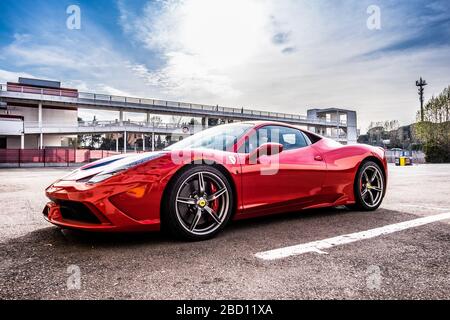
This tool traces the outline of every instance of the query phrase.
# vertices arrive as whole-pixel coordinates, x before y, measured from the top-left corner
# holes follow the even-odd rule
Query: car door
[[[242,167],[242,191],[244,212],[283,211],[312,205],[320,194],[326,173],[326,165],[316,150],[310,146],[310,141],[301,130],[286,126],[270,125],[259,128],[246,139],[245,152],[249,154],[264,143],[279,143],[283,145],[283,151],[277,155],[262,156],[256,161],[249,161],[247,155],[247,161]]]

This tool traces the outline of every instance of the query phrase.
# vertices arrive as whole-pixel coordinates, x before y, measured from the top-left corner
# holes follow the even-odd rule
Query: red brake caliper
[[[216,199],[211,202],[210,207],[215,211],[217,211],[218,207],[218,199]],[[211,194],[213,194],[217,191],[217,187],[213,184],[211,184]]]

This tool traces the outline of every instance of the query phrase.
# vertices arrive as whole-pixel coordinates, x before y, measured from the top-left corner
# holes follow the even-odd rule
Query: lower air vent
[[[57,203],[60,207],[60,211],[63,219],[77,221],[87,223],[100,224],[101,222],[92,212],[86,205],[80,202],[63,200],[58,200]]]

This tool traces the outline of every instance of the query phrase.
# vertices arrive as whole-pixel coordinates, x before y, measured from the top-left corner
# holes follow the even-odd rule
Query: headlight
[[[115,175],[121,171],[114,171],[116,172],[104,173],[96,175],[87,181],[87,183],[92,184],[100,182],[105,180]]]
[[[121,162],[125,160],[117,161],[119,162],[117,167],[99,173],[88,180],[87,183],[94,184],[105,180],[114,176],[121,172],[141,164],[155,159],[160,157],[164,155],[164,153],[157,153],[155,154],[149,154],[148,156],[140,157],[137,161],[134,157],[131,159],[125,159],[130,162],[124,163]]]

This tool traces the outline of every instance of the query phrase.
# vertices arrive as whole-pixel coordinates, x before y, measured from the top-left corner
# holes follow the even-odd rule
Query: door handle
[[[323,157],[320,155],[316,155],[315,157],[314,155],[314,160],[319,161],[323,161]]]

